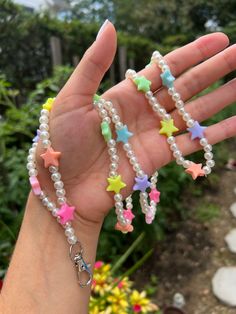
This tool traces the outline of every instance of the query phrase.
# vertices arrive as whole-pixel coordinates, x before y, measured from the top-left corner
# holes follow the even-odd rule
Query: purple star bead
[[[191,140],[193,140],[197,138],[201,139],[202,138],[204,137],[204,131],[206,128],[207,127],[203,127],[196,121],[195,120],[194,126],[190,128],[186,129],[190,132],[191,132]]]
[[[135,182],[136,182],[134,186],[133,185],[133,189],[134,191],[139,190],[142,192],[145,192],[148,187],[150,187],[151,184],[150,183],[148,180],[148,176],[147,175],[143,175],[145,176],[141,178],[137,177],[135,178]]]
[[[36,143],[39,141],[41,131],[38,129],[37,131],[37,135],[33,138],[33,142]]]

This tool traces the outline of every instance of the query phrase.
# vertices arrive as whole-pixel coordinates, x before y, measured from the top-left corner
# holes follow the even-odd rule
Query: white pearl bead
[[[28,170],[35,169],[35,163],[33,162],[28,162],[26,166],[26,167]]]
[[[69,244],[76,244],[77,242],[77,237],[74,235],[70,237],[69,236],[67,240]]]
[[[156,185],[155,183],[151,183],[150,188],[153,189],[157,186]]]
[[[140,197],[141,197],[145,199],[147,199],[148,195],[148,193],[146,192],[142,192],[140,193]]]
[[[47,206],[48,210],[51,211],[56,208],[55,204],[53,202],[49,202]]]
[[[69,222],[66,222],[63,226],[65,229],[71,227],[71,222],[67,221]]]
[[[176,159],[176,163],[179,165],[182,165],[184,161],[184,158],[182,157],[180,157]]]
[[[123,202],[122,201],[118,201],[116,202],[115,203],[115,207],[118,208],[123,209]]]
[[[123,213],[123,207],[122,209],[120,208],[115,208],[115,213],[118,215],[122,215]]]
[[[62,205],[66,203],[66,198],[64,197],[59,197],[57,201],[58,201],[58,204]]]
[[[30,148],[29,150],[29,154],[30,154],[34,155],[36,151],[36,148]]]
[[[44,206],[48,206],[48,205],[50,202],[48,198],[46,197],[42,199],[42,203]]]
[[[29,176],[37,176],[38,175],[38,171],[35,169],[30,169],[28,173],[29,173]]]
[[[34,162],[35,160],[35,159],[34,155],[30,154],[29,156],[28,154],[27,161],[30,162]]]
[[[99,111],[99,115],[101,118],[105,118],[107,115],[107,111],[103,109]]]
[[[127,225],[128,222],[127,221],[123,216],[124,215],[120,216],[122,215],[119,216],[118,214],[118,217],[117,217],[121,225]]]
[[[134,70],[130,69],[129,68],[126,72],[125,77],[128,79],[132,79],[133,77],[136,73]]]
[[[181,109],[180,108],[184,107],[184,102],[182,100],[178,100],[175,105],[177,109]]]
[[[108,152],[110,156],[115,155],[117,153],[117,149],[113,147],[112,147],[108,149]]]
[[[137,176],[141,178],[144,177],[145,174],[143,170],[141,170],[137,172]]]
[[[127,151],[131,150],[131,145],[129,143],[125,143],[123,146],[124,150]]]
[[[175,102],[180,100],[180,94],[176,92],[172,95],[173,102],[174,100]]]
[[[206,152],[204,155],[205,159],[210,160],[213,158],[213,154],[210,152]]]
[[[164,120],[167,121],[171,119],[171,115],[166,113],[163,117]]]
[[[175,138],[172,136],[168,137],[167,140],[168,144],[172,144],[175,143]]]
[[[39,126],[40,131],[48,131],[49,129],[49,128],[48,124],[44,123],[40,124],[40,128]]]
[[[49,116],[49,111],[46,109],[42,109],[40,114],[43,115]]]
[[[74,235],[74,229],[70,227],[68,228],[66,228],[65,231],[65,235],[68,237],[70,237]]]
[[[53,212],[51,212],[54,217],[57,217],[58,215],[58,208],[56,208],[51,211]]]
[[[157,102],[157,101],[155,97],[151,97],[149,100],[149,104],[152,106],[158,103]]]
[[[183,106],[182,108],[180,108],[179,107],[178,112],[180,115],[184,115],[186,112]]]
[[[35,143],[34,144],[33,142],[32,147],[36,149],[36,148],[38,144],[37,142]]]
[[[164,116],[166,114],[166,110],[163,108],[159,108],[158,111],[157,111],[160,116]]]
[[[105,101],[105,108],[110,111],[113,107],[113,105],[111,101],[107,101],[106,103]]]
[[[182,155],[182,153],[178,150],[177,150],[173,152],[173,156],[176,158],[180,158]]]
[[[65,190],[63,189],[60,189],[56,190],[56,193],[57,197],[64,197],[65,193]]]
[[[119,156],[117,155],[112,155],[110,159],[111,161],[112,162],[117,163],[119,160]]]
[[[116,146],[116,141],[114,139],[110,139],[107,144],[109,148],[110,147],[111,148]]]
[[[158,105],[157,103],[152,106],[152,107],[155,112],[159,112],[158,111],[160,108],[159,103]]]
[[[113,170],[114,171],[110,171],[109,173],[109,177],[113,177],[117,176],[117,172]]]
[[[111,114],[112,115],[116,115],[117,114],[117,110],[113,107],[109,110]]]
[[[211,168],[215,166],[215,164],[214,160],[207,160],[206,165]]]
[[[211,173],[211,168],[207,166],[204,166],[203,168],[203,172],[204,171],[206,175]]]
[[[54,184],[55,189],[62,189],[64,187],[64,183],[61,181],[56,181]]]
[[[131,158],[135,156],[133,151],[131,150],[129,150],[129,152],[128,150],[126,154],[128,158]]]
[[[183,116],[183,120],[186,121],[190,120],[191,118],[190,114],[188,113],[184,113]]]
[[[56,172],[51,175],[51,179],[55,182],[60,180],[61,178],[61,174],[58,172]]]
[[[120,122],[120,117],[117,115],[113,115],[112,118],[113,123],[117,123]]]
[[[98,102],[94,103],[94,106],[99,110],[101,110],[103,108],[103,104],[101,102]]]
[[[204,146],[204,151],[207,152],[211,152],[212,150],[212,146],[210,144],[206,144],[208,145]]]
[[[118,130],[123,128],[123,123],[119,122],[118,121],[115,125],[115,128],[118,129]]]
[[[194,126],[195,122],[193,119],[189,119],[187,122],[187,126],[190,128]]]
[[[153,52],[152,57],[158,58],[161,59],[162,57],[162,56],[159,51],[157,51],[157,50]]]
[[[207,139],[203,137],[203,138],[200,139],[200,145],[205,146],[209,143],[208,142]]]
[[[158,63],[159,66],[162,67],[165,65],[166,65],[166,63],[164,59],[161,59]]]
[[[171,144],[170,147],[171,150],[174,151],[178,150],[178,148],[177,144],[173,143],[175,144]]]
[[[191,164],[191,161],[187,160],[184,160],[183,165],[184,168],[188,168]]]
[[[49,120],[47,116],[44,115],[40,117],[39,120],[40,124],[44,124],[43,123],[47,124]]]
[[[43,140],[45,140],[49,139],[49,133],[46,131],[42,131],[40,134],[40,138]]]
[[[136,157],[132,157],[130,158],[130,162],[133,166],[133,164],[137,163],[137,158]]]
[[[118,201],[122,201],[122,195],[119,193],[118,193],[114,195],[114,200],[118,202]]]
[[[111,121],[110,117],[107,116],[103,118],[103,122],[105,122],[109,124],[111,123]]]
[[[118,168],[118,167],[117,163],[111,163],[109,167],[111,171],[117,170]]]
[[[136,171],[136,172],[141,170],[141,168],[139,164],[137,163],[136,162],[133,166],[134,171]]]
[[[46,196],[46,195],[42,190],[39,196],[39,197],[41,200],[45,198]]]
[[[58,172],[58,167],[54,166],[49,166],[49,171],[50,173],[54,173]]]
[[[51,141],[47,139],[43,140],[42,143],[44,148],[48,148],[51,144]]]
[[[169,89],[168,87],[168,93],[171,97],[175,92],[176,94],[176,91],[174,87],[170,87]]]
[[[150,91],[148,91],[145,93],[145,97],[148,99],[152,97],[153,95],[154,94]]]

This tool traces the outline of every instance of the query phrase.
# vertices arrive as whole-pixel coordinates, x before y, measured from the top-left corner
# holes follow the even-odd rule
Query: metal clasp
[[[83,254],[83,250],[80,242],[78,242],[76,243],[71,245],[70,248],[70,257],[76,268],[77,268],[77,272],[78,280],[80,287],[85,287],[89,285],[91,283],[92,279],[92,274],[90,269],[91,265],[91,264],[85,262],[82,255]],[[88,279],[87,281],[83,282],[82,279],[82,274],[86,272]],[[79,251],[78,249],[75,253],[74,250],[73,250],[75,246],[79,246]]]

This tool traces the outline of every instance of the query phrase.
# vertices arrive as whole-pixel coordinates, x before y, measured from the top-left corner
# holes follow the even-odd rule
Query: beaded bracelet
[[[126,73],[126,78],[131,79],[136,86],[138,91],[145,93],[145,97],[146,97],[154,112],[158,114],[161,119],[161,128],[159,133],[167,136],[167,142],[169,145],[177,164],[181,165],[185,168],[186,173],[190,174],[194,180],[199,176],[207,176],[211,171],[210,167],[214,167],[214,161],[212,160],[213,154],[211,153],[212,147],[208,142],[206,138],[201,135],[203,131],[199,134],[193,132],[194,136],[192,138],[200,137],[200,144],[202,145],[205,152],[204,156],[207,161],[207,166],[202,168],[202,164],[197,164],[188,160],[185,160],[183,156],[176,143],[173,133],[180,131],[175,126],[170,114],[167,113],[165,109],[158,101],[150,89],[151,81],[147,80],[144,76],[138,76],[134,70],[129,69]],[[172,94],[172,98],[176,101],[176,105],[182,114],[186,114],[183,118],[187,123],[188,126],[193,125],[188,130],[193,130],[194,126],[198,126],[197,122],[192,119],[188,113],[186,113],[183,107],[183,103],[180,99],[180,95],[176,92],[173,86],[167,91]],[[163,71],[168,71],[166,64],[163,62],[160,64],[164,66]],[[155,62],[156,57],[152,57],[152,62]],[[172,78],[166,78],[167,75],[163,77],[167,80]]]
[[[94,99],[94,104],[103,120],[101,124],[102,133],[104,137],[105,141],[109,141],[112,133],[109,124],[110,126],[111,121],[114,123],[116,131],[117,137],[116,142],[123,142],[123,148],[125,151],[131,165],[136,174],[135,181],[136,182],[132,190],[140,190],[140,202],[142,211],[145,215],[145,219],[146,223],[151,224],[155,216],[156,210],[156,205],[159,201],[160,192],[156,188],[156,184],[157,180],[158,172],[155,172],[151,179],[151,184],[148,180],[148,177],[143,171],[140,166],[130,143],[129,142],[129,138],[133,135],[128,130],[127,126],[122,123],[118,114],[111,101],[106,101],[100,98],[96,95]],[[128,203],[126,200],[126,205],[127,209],[125,213],[128,215],[131,221],[134,216],[131,211],[132,205],[132,199],[130,195],[128,198]],[[122,223],[118,217],[118,223],[115,228],[123,232],[127,232],[127,228],[123,228],[125,222]],[[109,174],[108,183],[117,174],[113,172],[113,169],[117,169],[117,165],[110,165],[111,170]],[[148,203],[148,195],[146,190],[149,186],[151,188],[151,192],[149,193],[150,201],[150,206]],[[122,201],[122,197],[119,206],[123,206]],[[129,231],[132,231],[131,225],[129,227]],[[110,191],[110,186],[108,186],[108,191]],[[117,211],[116,203],[115,201],[116,213]],[[106,136],[109,134],[109,137]]]
[[[37,135],[33,140],[32,148],[30,148],[27,160],[27,168],[29,171],[29,180],[34,194],[39,197],[42,203],[52,214],[64,228],[68,243],[70,244],[69,255],[77,270],[78,282],[81,287],[86,287],[92,282],[92,274],[90,268],[91,265],[85,262],[83,258],[83,249],[81,244],[75,234],[75,230],[72,226],[72,222],[74,218],[75,206],[69,206],[66,199],[63,181],[61,179],[61,175],[59,171],[59,159],[62,153],[54,151],[51,145],[49,129],[49,116],[54,100],[55,99],[49,98],[43,106],[39,121],[40,123],[39,130],[37,130]],[[53,182],[56,193],[57,201],[60,207],[60,210],[50,199],[41,188],[38,178],[37,179],[38,173],[36,166],[36,151],[38,144],[40,138],[45,152],[40,155],[43,159],[45,168],[48,168]],[[86,272],[88,276],[88,280],[84,282],[82,280],[82,273]],[[78,250],[75,248],[78,247]]]

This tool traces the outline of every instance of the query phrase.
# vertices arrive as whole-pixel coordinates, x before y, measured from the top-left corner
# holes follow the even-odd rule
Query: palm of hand
[[[112,193],[106,192],[107,180],[110,163],[106,145],[100,131],[101,120],[92,104],[92,94],[77,92],[73,87],[74,74],[67,84],[57,98],[51,113],[50,128],[51,139],[55,150],[62,152],[60,164],[60,170],[67,194],[68,200],[77,207],[77,215],[84,220],[89,221],[100,222],[112,205]],[[118,111],[122,121],[134,135],[130,140],[139,162],[144,171],[150,175],[157,169],[170,162],[172,157],[164,136],[159,134],[160,120],[153,112],[144,96],[137,92],[132,82],[125,80],[104,94],[104,99],[111,99],[114,105]],[[127,186],[122,192],[124,198],[131,193],[135,175],[122,148],[122,144],[118,142],[119,166],[119,172]],[[178,145],[185,155],[199,148],[198,144],[192,143],[187,135],[179,135],[177,139]],[[160,90],[156,96],[162,100],[161,104],[176,118],[177,116],[165,90]],[[156,91],[160,86],[157,69],[152,68],[144,71],[150,78],[155,80],[154,84]],[[212,142],[216,142],[222,139],[213,135],[215,127],[210,127],[208,134]],[[178,117],[175,124],[182,132],[186,127]],[[202,121],[211,115],[211,110],[200,117],[193,117]],[[44,172],[42,180],[48,186],[48,173]],[[189,60],[186,66],[191,66],[195,61]],[[185,98],[190,98],[195,95],[193,91]],[[189,46],[182,51],[183,58]],[[214,94],[209,102],[214,103]],[[192,107],[190,103],[189,107],[190,113]],[[42,168],[42,160],[39,161]],[[208,53],[213,54],[214,50]]]

